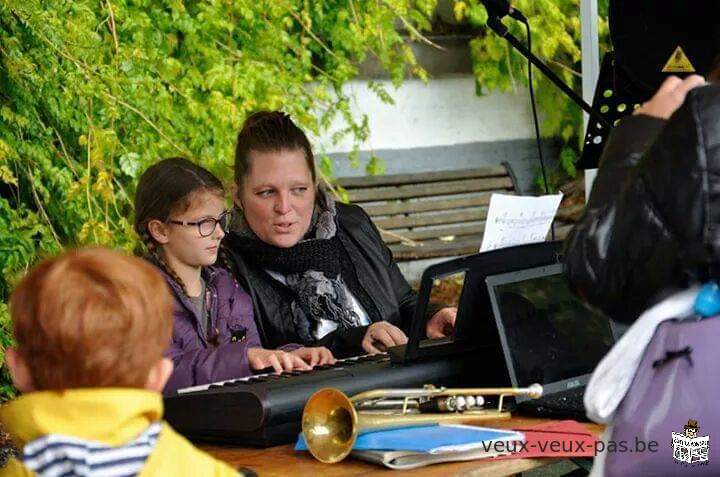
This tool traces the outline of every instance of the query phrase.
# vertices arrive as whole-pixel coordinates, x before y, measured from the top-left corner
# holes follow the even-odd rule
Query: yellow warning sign
[[[689,59],[679,45],[673,53],[663,68],[661,72],[670,73],[676,72],[683,73],[688,73],[696,71]]]

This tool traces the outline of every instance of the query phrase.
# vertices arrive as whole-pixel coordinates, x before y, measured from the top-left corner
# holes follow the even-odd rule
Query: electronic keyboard
[[[165,419],[178,431],[190,439],[260,446],[271,446],[295,441],[300,431],[302,411],[307,400],[317,390],[327,387],[338,388],[349,396],[371,389],[398,387],[420,387],[425,384],[452,386],[464,386],[472,381],[473,372],[477,376],[477,356],[462,355],[406,364],[392,362],[387,354],[375,354],[338,360],[335,364],[317,366],[311,371],[298,371],[262,374],[181,389],[175,395],[165,398]]]

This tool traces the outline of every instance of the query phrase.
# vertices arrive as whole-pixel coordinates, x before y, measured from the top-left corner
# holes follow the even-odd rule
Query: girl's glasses
[[[231,220],[231,211],[226,210],[217,218],[208,218],[198,221],[188,221],[168,220],[168,223],[186,226],[197,226],[199,233],[201,237],[207,237],[213,234],[218,224],[219,224],[223,232],[227,233]]]

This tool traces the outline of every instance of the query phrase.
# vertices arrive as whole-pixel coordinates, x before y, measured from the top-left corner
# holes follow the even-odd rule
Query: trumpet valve
[[[461,395],[457,396],[450,396],[441,398],[437,398],[422,402],[419,407],[421,412],[462,412],[479,408],[483,406],[485,402],[484,398],[481,396],[476,396],[468,395],[466,396]]]

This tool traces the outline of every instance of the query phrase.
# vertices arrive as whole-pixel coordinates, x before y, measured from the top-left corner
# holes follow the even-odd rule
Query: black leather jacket
[[[606,146],[585,214],[565,242],[566,272],[572,286],[581,297],[613,319],[631,323],[646,309],[672,291],[717,275],[720,262],[720,85],[710,85],[691,91],[682,107],[667,121],[640,115],[625,118],[612,133]]]
[[[357,281],[374,305],[374,313],[367,313],[372,321],[385,320],[406,331],[413,315],[417,297],[403,276],[375,226],[365,212],[359,206],[337,203],[338,230],[337,234],[355,269]],[[297,335],[291,322],[290,303],[294,300],[289,288],[273,278],[264,270],[254,267],[230,247],[230,240],[224,241],[226,254],[230,260],[230,266],[238,280],[250,294],[253,301],[256,321],[263,345],[272,349],[288,343],[300,343],[310,346],[326,346],[338,357],[362,353],[361,342],[368,326],[344,330],[336,330],[317,342],[303,343]]]

